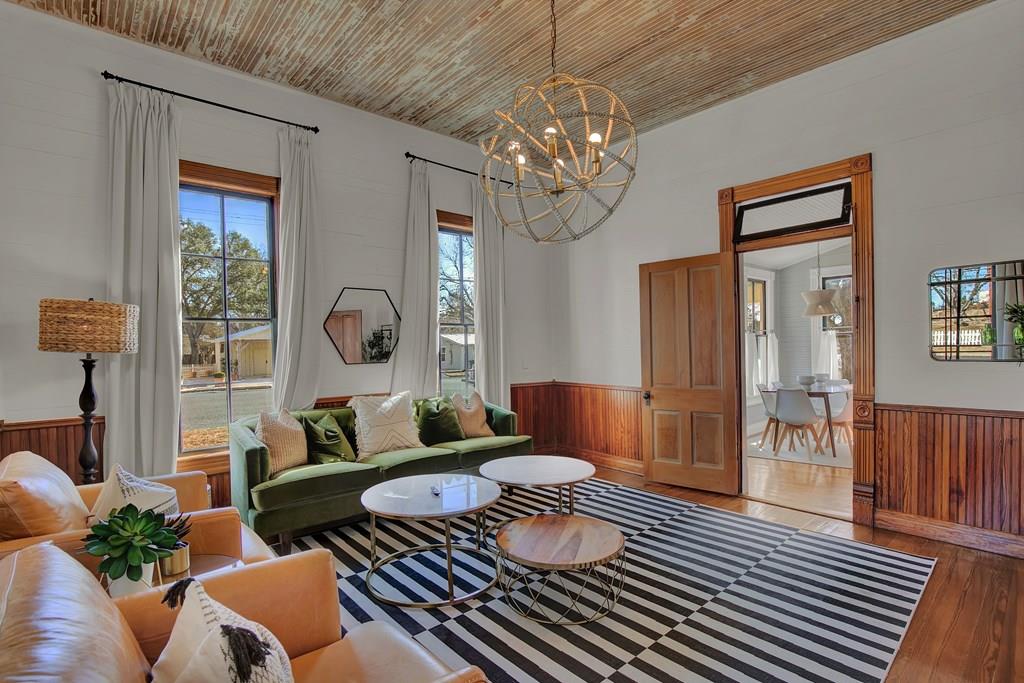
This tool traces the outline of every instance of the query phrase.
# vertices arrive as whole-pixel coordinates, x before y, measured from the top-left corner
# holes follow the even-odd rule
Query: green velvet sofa
[[[407,449],[376,454],[361,462],[340,462],[325,464],[307,464],[270,475],[268,449],[255,435],[256,418],[240,420],[230,424],[230,452],[232,503],[258,535],[265,539],[278,538],[285,553],[289,551],[292,535],[298,531],[325,527],[365,515],[360,499],[362,492],[381,481],[425,473],[457,472],[476,474],[483,463],[497,458],[531,453],[532,437],[517,434],[517,415],[495,405],[486,404],[487,422],[496,435],[435,444],[430,447]],[[328,413],[334,416],[352,446],[356,448],[354,412],[350,407],[321,410],[293,411],[292,415],[299,419],[306,416],[316,422]]]

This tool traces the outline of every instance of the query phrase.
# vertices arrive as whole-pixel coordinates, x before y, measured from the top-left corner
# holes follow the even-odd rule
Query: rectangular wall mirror
[[[1004,361],[1021,362],[1024,358],[1024,260],[998,262],[941,268],[932,271],[929,276],[930,352],[933,359],[947,361]]]

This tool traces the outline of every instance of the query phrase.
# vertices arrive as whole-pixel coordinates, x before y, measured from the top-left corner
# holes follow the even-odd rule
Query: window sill
[[[180,454],[177,460],[177,472],[202,471],[209,475],[230,473],[230,465],[229,450],[225,448],[216,450],[206,451],[198,453]]]

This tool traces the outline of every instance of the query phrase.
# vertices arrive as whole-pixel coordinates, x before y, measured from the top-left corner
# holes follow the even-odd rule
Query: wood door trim
[[[875,509],[875,408],[874,256],[873,233],[872,158],[868,153],[758,181],[718,190],[720,247],[722,252],[731,254],[738,279],[738,253],[752,250],[851,235],[853,258],[853,310],[855,373],[853,479],[853,521],[873,526]],[[734,223],[737,203],[801,189],[847,178],[851,180],[852,225],[747,241],[740,246],[735,245]],[[742,407],[736,406],[736,439],[741,448],[743,442]],[[736,381],[738,381],[742,354],[737,352],[735,360]],[[734,349],[740,349],[739,326],[736,319]],[[738,300],[735,307],[738,317]]]
[[[853,236],[854,232],[853,224],[829,228],[813,229],[808,231],[758,239],[751,239],[735,245],[735,252],[741,253],[764,249],[788,246]]]

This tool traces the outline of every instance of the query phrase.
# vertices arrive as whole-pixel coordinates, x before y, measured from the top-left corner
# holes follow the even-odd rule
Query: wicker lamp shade
[[[39,328],[38,347],[40,351],[92,353],[136,353],[138,349],[138,329],[139,307],[135,305],[88,300],[66,299],[42,299],[39,303]]]

